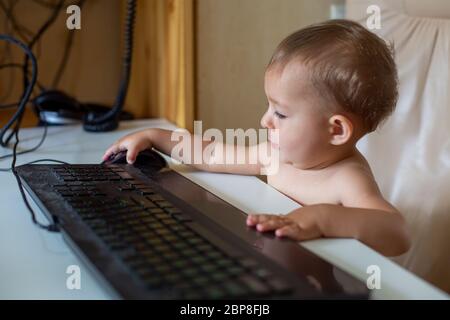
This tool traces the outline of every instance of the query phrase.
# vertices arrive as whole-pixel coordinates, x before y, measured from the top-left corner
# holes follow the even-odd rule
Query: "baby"
[[[269,106],[261,121],[261,125],[269,131],[269,141],[251,146],[229,145],[217,142],[215,147],[225,151],[214,153],[214,162],[189,163],[196,168],[207,171],[239,174],[258,175],[265,164],[259,158],[258,147],[270,144],[269,150],[278,152],[279,166],[276,172],[267,176],[267,183],[303,206],[286,215],[260,214],[248,214],[247,224],[260,232],[273,232],[279,237],[287,237],[298,241],[326,237],[355,238],[387,256],[400,255],[409,249],[410,241],[404,218],[396,208],[383,198],[368,164],[356,147],[357,141],[366,134],[373,131],[394,110],[398,95],[396,66],[389,48],[384,41],[358,24],[347,20],[333,20],[309,26],[290,35],[280,43],[271,59],[265,74],[265,91]],[[104,159],[117,152],[127,150],[127,161],[132,164],[140,151],[153,147],[168,155],[174,156],[172,151],[178,143],[172,139],[172,131],[160,129],[148,129],[125,136],[116,142],[105,152]],[[237,157],[242,156],[245,160],[256,156],[257,161],[226,165],[224,157],[231,147]],[[186,138],[199,143],[204,151],[212,142],[186,132]],[[187,154],[180,154],[179,159],[185,163]]]

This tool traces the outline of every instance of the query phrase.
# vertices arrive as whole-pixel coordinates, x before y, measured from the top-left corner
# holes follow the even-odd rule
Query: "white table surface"
[[[34,226],[20,196],[16,182],[11,173],[0,172],[0,299],[108,299],[112,297],[94,276],[64,242],[60,234],[49,233]],[[365,282],[369,275],[366,271],[369,265],[378,265],[381,271],[381,289],[374,289],[372,297],[378,299],[448,299],[449,296],[356,240],[350,239],[321,239],[300,243],[306,248]],[[174,128],[173,124],[161,119],[122,122],[118,130],[108,133],[86,133],[79,125],[49,128],[48,136],[43,145],[38,150],[18,157],[17,165],[42,158],[51,158],[73,163],[99,163],[103,153],[110,144],[120,137],[133,131],[147,127]],[[186,166],[171,163],[172,168],[245,212],[263,212],[286,213],[299,206],[296,203],[255,177],[201,172]],[[20,149],[26,149],[37,144],[43,132],[43,128],[22,129],[20,133],[21,140]],[[66,286],[67,275],[66,270],[69,265],[79,265],[81,272],[81,290],[69,290]],[[11,159],[0,161],[0,168],[10,167]],[[38,219],[47,223],[45,218],[30,200],[36,210]],[[11,149],[0,149],[0,155],[9,154]]]

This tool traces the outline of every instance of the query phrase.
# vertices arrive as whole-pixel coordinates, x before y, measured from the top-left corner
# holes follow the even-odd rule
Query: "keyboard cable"
[[[37,80],[37,75],[38,71],[36,58],[30,49],[22,42],[8,35],[0,34],[0,40],[6,41],[15,45],[22,49],[31,62],[32,72],[30,81],[28,81],[27,86],[24,91],[20,101],[18,109],[14,115],[2,129],[0,135],[2,139],[8,129],[16,124],[12,132],[16,140],[13,147],[11,168],[10,169],[15,177],[23,200],[25,205],[30,212],[33,223],[40,228],[50,232],[59,232],[60,230],[57,222],[57,218],[53,217],[54,222],[46,225],[38,221],[35,213],[28,201],[22,182],[16,170],[17,148],[20,141],[19,138],[20,120],[23,115],[24,110],[30,98],[32,92]],[[49,158],[44,160],[50,160]]]

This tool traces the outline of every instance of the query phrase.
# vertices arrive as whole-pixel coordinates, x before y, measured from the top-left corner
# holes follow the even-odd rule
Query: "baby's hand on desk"
[[[315,210],[315,206],[310,206],[297,209],[286,215],[258,214],[249,214],[247,220],[247,225],[256,228],[257,231],[262,232],[275,232],[276,237],[287,237],[299,241],[319,238],[323,235],[319,226],[319,217],[318,210]]]
[[[143,130],[128,135],[118,140],[108,148],[102,157],[104,161],[108,159],[112,155],[113,155],[122,151],[127,151],[127,162],[130,164],[134,163],[139,152],[152,147],[152,141],[150,140],[148,130]]]

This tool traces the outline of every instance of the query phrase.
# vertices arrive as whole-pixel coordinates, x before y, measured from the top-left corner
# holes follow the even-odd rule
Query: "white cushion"
[[[400,1],[364,0],[347,0],[346,9],[348,19],[355,20],[365,25],[368,15],[366,11],[367,7],[374,4],[381,7],[381,29],[373,31],[385,39],[394,42],[400,83],[400,97],[394,114],[375,132],[370,134],[361,140],[358,146],[371,165],[384,196],[401,210],[407,220],[413,235],[413,245],[410,251],[395,260],[410,270],[450,293],[450,191],[450,19],[450,1],[444,0],[425,1],[413,0]],[[430,18],[429,14],[440,18]],[[419,16],[422,10],[425,16]]]

